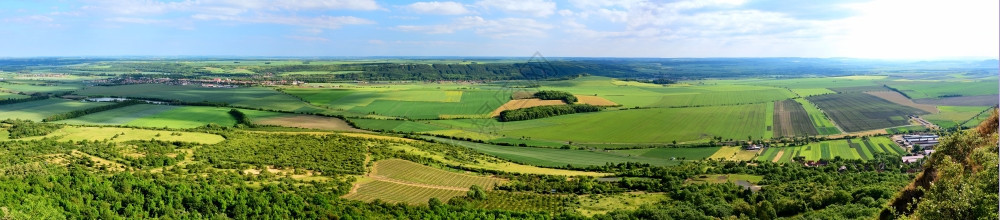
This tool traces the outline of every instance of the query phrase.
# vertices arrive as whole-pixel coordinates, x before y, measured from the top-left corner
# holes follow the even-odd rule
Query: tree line
[[[568,105],[562,105],[540,106],[510,110],[506,110],[501,112],[497,120],[504,122],[536,119],[568,114],[591,112],[596,112],[602,110],[602,108],[597,106],[582,104],[572,104]]]
[[[116,102],[115,104],[100,106],[79,110],[53,115],[47,117],[42,120],[44,122],[49,122],[63,120],[80,117],[89,114],[115,109],[138,104],[142,104],[146,103],[145,101],[135,100],[124,100],[126,101]]]

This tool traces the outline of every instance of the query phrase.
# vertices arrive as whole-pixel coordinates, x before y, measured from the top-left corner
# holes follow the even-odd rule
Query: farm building
[[[923,147],[932,147],[938,144],[938,140],[939,136],[937,135],[903,135],[903,142],[907,145],[919,145]]]
[[[922,155],[918,155],[916,156],[905,156],[901,158],[903,163],[911,163],[916,162],[925,157]]]

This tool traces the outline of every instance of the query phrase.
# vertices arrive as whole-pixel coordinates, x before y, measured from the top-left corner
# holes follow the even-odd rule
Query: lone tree
[[[467,193],[467,197],[474,200],[485,200],[486,198],[486,194],[483,189],[483,188],[477,185],[472,185]]]

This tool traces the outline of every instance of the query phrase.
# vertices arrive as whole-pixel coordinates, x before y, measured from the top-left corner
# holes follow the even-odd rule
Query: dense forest
[[[567,104],[574,104],[577,100],[576,96],[570,93],[561,91],[543,90],[544,91],[539,91],[533,94],[533,97],[543,100],[561,100]]]

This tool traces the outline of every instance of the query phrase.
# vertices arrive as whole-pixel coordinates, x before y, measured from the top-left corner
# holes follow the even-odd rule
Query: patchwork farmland
[[[813,136],[818,134],[809,116],[802,104],[790,99],[788,100],[780,101],[774,103],[774,137]]]
[[[881,153],[898,156],[907,154],[906,152],[890,139],[886,137],[873,137],[866,139],[855,139],[824,141],[811,143],[804,146],[784,147],[772,147],[766,148],[756,160],[761,161],[790,162],[797,157],[801,157],[807,161],[817,161],[821,159],[832,160],[836,158],[869,160],[874,158],[874,154]]]
[[[809,97],[807,99],[828,114],[839,126],[847,132],[854,132],[879,129],[898,126],[909,125],[906,115],[921,115],[928,114],[929,112],[906,106],[899,105],[865,93],[853,93],[831,94]]]

